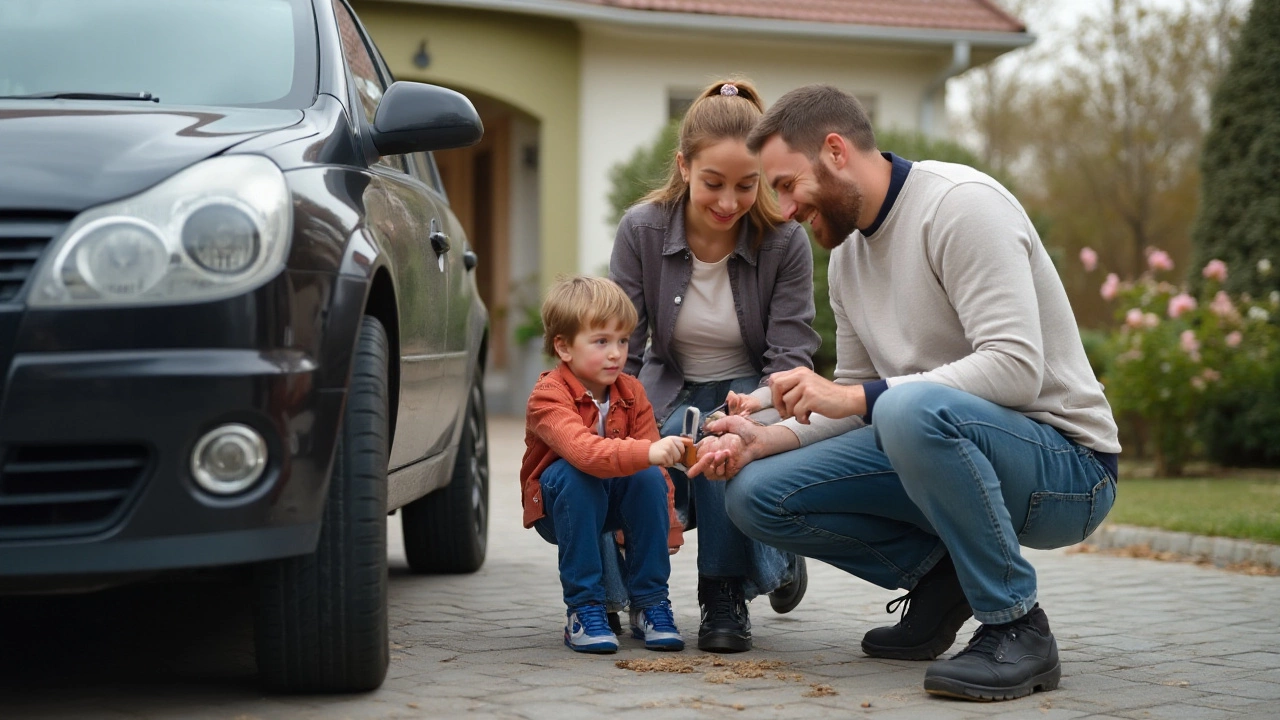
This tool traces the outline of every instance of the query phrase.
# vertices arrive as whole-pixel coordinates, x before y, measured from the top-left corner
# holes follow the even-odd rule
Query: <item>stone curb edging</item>
[[[1146,546],[1153,552],[1166,552],[1196,560],[1204,560],[1221,567],[1243,563],[1250,563],[1280,569],[1280,545],[1218,537],[1203,536],[1190,533],[1105,522],[1082,543],[1102,549],[1109,549]]]

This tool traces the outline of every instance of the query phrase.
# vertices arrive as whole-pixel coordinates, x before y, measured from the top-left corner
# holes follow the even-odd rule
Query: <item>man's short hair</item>
[[[827,134],[838,133],[847,139],[858,149],[865,152],[876,149],[875,136],[867,113],[855,96],[835,87],[827,85],[808,85],[787,92],[767,110],[747,139],[748,150],[756,154],[770,137],[778,135],[792,150],[803,153],[811,159],[817,158]]]
[[[558,336],[564,337],[571,343],[580,331],[609,326],[616,323],[629,333],[634,329],[638,322],[637,310],[623,289],[615,282],[606,278],[581,275],[560,278],[549,290],[540,310],[544,331],[544,352],[555,358],[554,339]]]

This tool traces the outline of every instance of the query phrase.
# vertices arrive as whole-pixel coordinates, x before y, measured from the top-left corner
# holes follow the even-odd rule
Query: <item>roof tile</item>
[[[999,8],[990,0],[577,0],[584,3],[636,10],[717,15],[827,23],[973,31],[1025,32],[1025,25]]]

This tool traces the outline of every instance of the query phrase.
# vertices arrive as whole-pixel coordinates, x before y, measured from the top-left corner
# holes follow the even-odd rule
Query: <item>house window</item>
[[[681,120],[689,108],[700,93],[700,89],[677,88],[668,90],[668,120]]]

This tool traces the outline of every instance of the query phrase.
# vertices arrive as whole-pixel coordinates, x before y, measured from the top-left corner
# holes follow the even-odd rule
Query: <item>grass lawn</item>
[[[1108,518],[1110,522],[1167,529],[1205,535],[1230,537],[1280,544],[1280,474],[1272,472],[1242,471],[1218,477],[1154,478],[1136,477],[1121,468],[1117,500]]]

